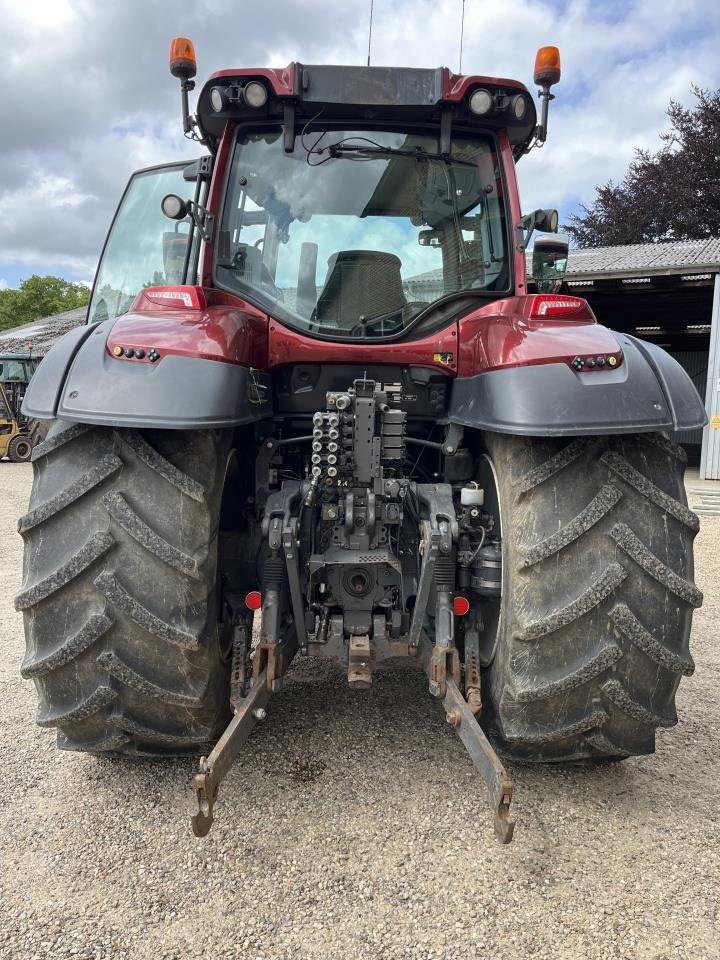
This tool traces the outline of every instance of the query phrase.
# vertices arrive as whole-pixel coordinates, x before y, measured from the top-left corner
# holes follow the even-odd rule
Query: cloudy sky
[[[0,0],[3,47],[0,71],[0,289],[35,273],[51,273],[75,280],[91,280],[109,221],[130,171],[149,164],[194,156],[180,132],[179,91],[167,68],[169,38],[180,34],[194,39],[199,64],[198,79],[225,67],[286,65],[289,61],[360,64],[366,61],[369,0],[275,0],[271,3],[201,0]],[[667,123],[664,112],[670,97],[691,104],[691,84],[720,88],[720,6],[713,0],[466,0],[463,72],[518,78],[530,86],[536,47],[551,43],[561,47],[564,75],[551,110],[549,143],[520,162],[519,173],[524,209],[557,205],[563,218],[593,198],[595,185],[622,176],[636,146],[655,148]],[[375,0],[372,57],[374,64],[458,67],[461,0]]]

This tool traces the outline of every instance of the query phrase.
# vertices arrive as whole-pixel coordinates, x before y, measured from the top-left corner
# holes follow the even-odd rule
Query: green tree
[[[83,306],[89,301],[90,290],[82,284],[68,281],[58,277],[34,275],[20,282],[19,289],[0,290],[0,330],[12,327]]]
[[[582,206],[583,213],[572,216],[566,229],[579,247],[649,242],[664,240],[704,239],[720,236],[720,89],[712,92],[693,86],[693,93],[697,101],[695,107],[687,108],[672,100],[667,111],[672,130],[661,135],[662,148],[654,154],[644,150],[638,150],[621,184],[608,183],[596,189],[595,202],[589,207]]]

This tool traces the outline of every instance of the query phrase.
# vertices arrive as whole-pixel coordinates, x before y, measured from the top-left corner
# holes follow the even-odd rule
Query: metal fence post
[[[703,430],[702,448],[700,468],[700,478],[707,480],[720,480],[720,273],[716,273],[714,278],[713,301],[711,319],[711,330],[708,360],[708,369],[705,404],[709,422]]]

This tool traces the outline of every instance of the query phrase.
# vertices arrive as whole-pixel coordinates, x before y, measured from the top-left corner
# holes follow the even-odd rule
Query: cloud
[[[369,0],[277,0],[272,6],[216,0],[134,0],[100,4],[95,0],[0,0],[4,55],[0,62],[0,131],[0,268],[5,276],[38,270],[85,277],[91,275],[116,205],[129,174],[137,167],[195,155],[180,131],[179,92],[166,67],[170,36],[187,35],[195,40],[201,79],[215,70],[231,66],[283,65],[294,59],[304,62],[364,63],[367,53]],[[667,123],[664,113],[670,97],[691,103],[690,86],[720,87],[720,25],[714,0],[505,0],[503,4],[466,0],[463,70],[493,76],[513,76],[530,84],[535,51],[540,44],[558,43],[563,55],[563,77],[551,109],[549,143],[521,160],[518,171],[525,209],[557,205],[563,213],[593,199],[595,185],[623,177],[636,146],[656,148]],[[458,67],[461,0],[375,0],[372,63]]]
[[[7,280],[1,277],[0,278],[0,290],[4,290],[8,289],[9,285]]]

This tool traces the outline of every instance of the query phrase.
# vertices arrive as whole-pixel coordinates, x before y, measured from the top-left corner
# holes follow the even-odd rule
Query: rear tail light
[[[563,318],[594,321],[594,316],[586,300],[578,297],[554,294],[540,294],[533,297],[529,313],[530,318]]]

